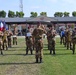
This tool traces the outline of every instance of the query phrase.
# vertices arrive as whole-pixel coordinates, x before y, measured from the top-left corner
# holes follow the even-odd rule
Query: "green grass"
[[[67,50],[64,46],[59,44],[59,39],[57,39],[56,42],[56,55],[49,55],[49,51],[45,50],[44,51],[44,55],[45,53],[44,58],[44,63],[41,65],[41,69],[42,73],[41,75],[74,75],[76,74],[76,54],[74,55],[73,55],[71,50]]]
[[[73,55],[71,50],[67,50],[65,46],[64,48],[64,46],[59,44],[59,38],[56,39],[56,55],[51,55],[49,54],[49,50],[47,50],[47,40],[44,39],[44,49],[43,53],[44,53],[43,59],[43,63],[39,64],[41,63],[37,64],[33,62],[35,62],[35,55],[32,55],[31,56],[29,51],[29,55],[25,56],[25,46],[26,48],[25,43],[25,39],[23,38],[18,38],[18,45],[13,45],[12,48],[8,48],[10,49],[6,51],[6,50],[3,51],[4,55],[0,55],[0,75],[76,75],[76,53]],[[35,52],[33,53],[35,54]]]

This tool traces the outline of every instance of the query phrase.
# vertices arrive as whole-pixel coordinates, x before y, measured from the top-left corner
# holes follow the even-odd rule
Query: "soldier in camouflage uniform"
[[[34,30],[32,34],[34,38],[34,43],[36,51],[35,49],[35,51],[36,55],[35,53],[36,61],[37,64],[40,59],[40,63],[42,63],[43,50],[43,45],[42,34],[47,32],[45,30],[43,25],[42,27],[40,23],[35,30],[34,28]]]
[[[17,36],[18,34],[17,25],[14,25],[14,29],[13,36],[13,45],[15,45],[16,44],[17,46]]]
[[[11,37],[13,34],[9,29],[8,31],[8,37],[7,35],[8,43],[8,47],[12,47],[11,40],[12,42]]]
[[[49,35],[51,31],[50,30],[51,27],[49,27],[49,30],[47,32],[47,40],[48,46],[48,50],[50,50],[50,43],[49,45],[50,41],[49,42],[50,38],[48,35]]]
[[[52,54],[52,50],[54,55],[55,53],[55,42],[56,30],[54,30],[54,27],[50,26],[50,30],[46,33],[48,33],[47,36],[49,39],[48,41],[50,42],[48,42],[49,46],[50,54]]]
[[[15,45],[16,44],[17,46],[17,36],[18,32],[16,31],[14,31],[13,38],[13,45]]]
[[[67,42],[67,36],[68,28],[66,28],[65,31],[65,36],[64,45],[66,48]]]
[[[72,34],[72,38],[73,50],[72,48],[73,54],[75,53],[75,49],[76,39],[76,29],[75,27]]]
[[[2,41],[3,36],[3,32],[1,30],[0,32],[0,47],[1,53],[3,56],[3,51],[2,53],[3,47],[3,39]]]
[[[33,46],[33,43],[32,36],[29,30],[28,29],[28,33],[27,31],[25,38],[26,44],[26,54],[27,56],[29,49],[32,55],[33,53],[33,48],[32,50]]]
[[[7,51],[8,49],[8,42],[7,35],[8,37],[8,32],[5,28],[3,31],[3,51],[5,47],[6,49]]]
[[[65,32],[65,47],[66,45],[68,50],[70,47],[70,51],[72,49],[71,45],[72,35],[72,31],[71,30],[67,28]]]

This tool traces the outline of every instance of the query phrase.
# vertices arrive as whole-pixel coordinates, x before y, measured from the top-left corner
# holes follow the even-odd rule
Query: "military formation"
[[[5,30],[0,31],[0,49],[2,56],[3,54],[3,50],[9,50],[7,49],[12,47],[12,38],[13,34],[11,30],[9,30],[3,29]]]
[[[43,61],[43,34],[46,34],[47,38],[47,44],[48,42],[47,46],[49,51],[49,54],[51,54],[55,55],[56,53],[55,48],[56,44],[56,40],[55,35],[56,37],[57,33],[54,26],[52,25],[47,26],[48,29],[46,29],[46,27],[44,25],[40,24],[38,24],[37,27],[34,28],[32,32],[30,32],[30,29],[28,29],[26,34],[25,35],[26,49],[26,55],[28,55],[29,50],[31,55],[33,54],[33,51],[35,51],[35,55],[36,63],[42,63]],[[75,52],[76,37],[76,28],[72,29],[71,29],[67,27],[66,29],[61,28],[60,33],[59,31],[60,39],[60,44],[63,45],[68,49],[72,50],[73,55]],[[14,31],[14,35],[10,30],[5,30],[5,29],[2,31],[0,31],[0,50],[2,55],[3,53],[2,49],[3,50],[6,50],[4,49],[9,50],[7,49],[12,47],[12,43],[11,40],[12,42],[11,36],[14,36],[12,37],[13,39],[13,45],[16,44],[17,46],[17,34],[19,33],[15,32]]]
[[[48,28],[48,30],[46,30],[46,27],[44,25],[40,24],[39,23],[35,29],[34,29],[32,33],[28,30],[25,37],[26,43],[26,54],[27,56],[29,49],[32,55],[33,54],[33,50],[35,50],[35,55],[36,63],[40,63],[38,62],[42,63],[43,61],[43,34],[46,34],[47,35],[48,49],[50,52],[50,54],[54,54],[55,56],[55,43],[56,43],[55,39],[56,33],[57,35],[55,28],[54,30],[54,26],[50,25]]]
[[[65,29],[61,28],[60,37],[60,44],[62,44],[68,49],[72,50],[73,55],[75,53],[75,49],[76,39],[76,28],[72,28],[74,29],[70,28],[72,29],[68,28],[68,27]]]
[[[44,25],[38,24],[36,28],[34,29],[32,33],[29,31],[28,32],[26,36],[25,35],[26,39],[25,37],[26,43],[26,54],[27,56],[29,49],[32,55],[33,54],[33,50],[35,50],[35,55],[36,63],[40,62],[41,64],[43,61],[43,34],[46,34],[47,38],[47,44],[48,42],[47,48],[48,46],[49,53],[55,55],[56,53],[55,48],[56,44],[56,40],[55,36],[58,34],[55,29],[53,25],[51,25],[47,26],[48,30],[46,30],[46,27]],[[67,29],[61,28],[59,35],[60,35],[60,43],[62,46],[63,44],[65,48],[66,47],[68,49],[72,50],[73,55],[75,52],[76,37],[76,28],[71,29],[67,27],[65,28]]]

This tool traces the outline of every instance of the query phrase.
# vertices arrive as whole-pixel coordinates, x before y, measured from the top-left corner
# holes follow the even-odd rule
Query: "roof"
[[[7,23],[26,23],[27,20],[31,18],[30,17],[26,17],[22,18],[17,17],[15,18],[0,18],[0,20],[5,21]]]
[[[29,22],[33,22],[31,21],[35,22],[39,22],[37,21],[42,22],[46,22],[57,21],[55,18],[52,18],[44,16],[37,16],[39,17],[32,18],[27,21]]]
[[[76,17],[52,17],[56,19],[57,19],[58,22],[76,22]]]
[[[39,16],[34,18],[32,17],[27,17],[21,18],[17,17],[13,18],[0,18],[0,20],[2,20],[6,22],[8,24],[15,24],[13,23],[17,24],[16,23],[18,24],[23,23],[21,24],[26,23],[35,23],[39,22],[46,23],[51,23],[49,22],[56,23],[58,22],[63,23],[68,23],[66,22],[71,23],[76,23],[76,17],[49,17],[43,16]]]

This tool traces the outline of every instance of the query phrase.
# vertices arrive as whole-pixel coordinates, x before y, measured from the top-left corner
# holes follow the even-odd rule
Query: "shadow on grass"
[[[55,55],[54,54],[50,54],[50,52],[48,53],[43,53],[43,55],[50,55],[56,56],[63,55],[74,55],[76,54],[68,53],[59,53],[61,54],[56,53]]]
[[[24,54],[3,54],[3,56],[12,55],[22,55],[25,56],[34,55],[36,54],[26,54],[28,55]]]
[[[15,50],[3,50],[6,51],[27,51],[24,49],[17,50],[13,49]]]
[[[43,53],[43,55],[50,55],[50,51],[49,53]]]
[[[0,65],[18,65],[29,64],[38,64],[40,63],[30,62],[24,62],[18,63],[14,63],[10,62],[12,63],[0,63]]]
[[[56,56],[63,55],[75,55],[71,53],[59,53],[61,54],[56,53]]]
[[[66,51],[68,49],[62,48],[57,48],[56,51]]]

